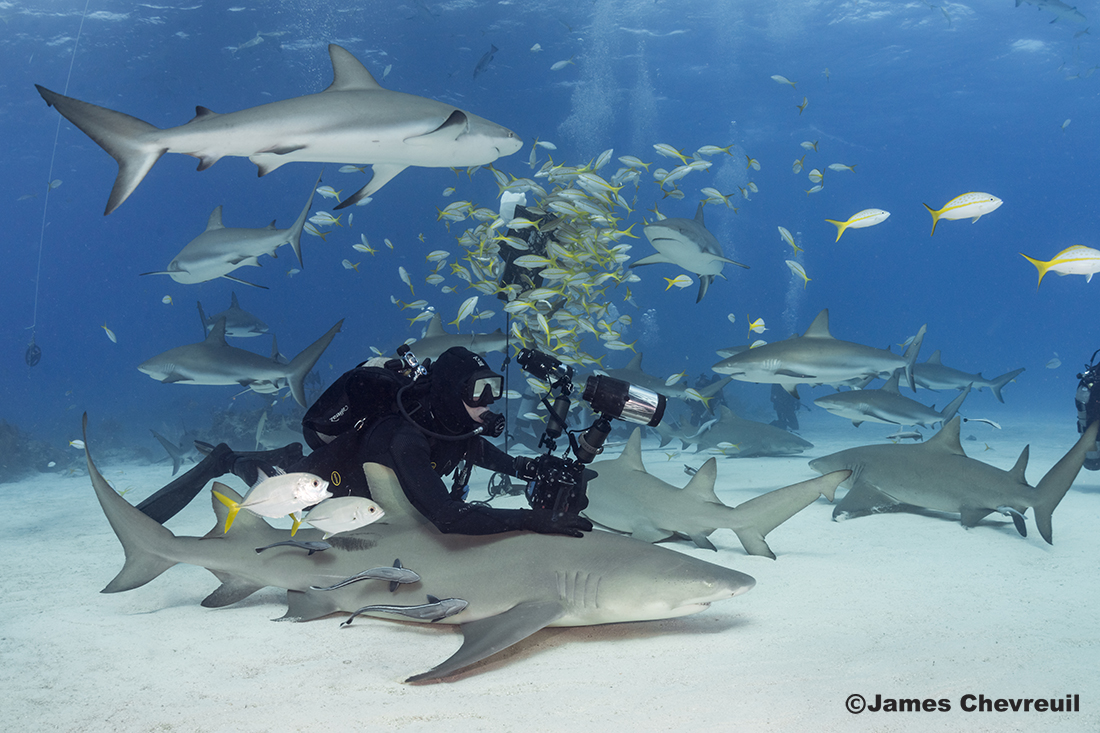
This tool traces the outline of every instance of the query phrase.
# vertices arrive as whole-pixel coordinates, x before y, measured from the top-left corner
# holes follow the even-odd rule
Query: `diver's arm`
[[[467,456],[474,464],[487,469],[495,473],[503,473],[510,476],[518,477],[515,461],[515,457],[510,455],[483,437],[479,436],[472,441],[471,448]]]
[[[432,470],[430,463],[430,449],[427,438],[413,428],[403,426],[395,434],[390,448],[396,474],[411,505],[444,533],[483,535],[522,530],[582,537],[581,530],[591,530],[591,523],[579,517],[569,516],[553,520],[551,513],[525,509],[502,509],[469,504],[452,498],[441,477]]]

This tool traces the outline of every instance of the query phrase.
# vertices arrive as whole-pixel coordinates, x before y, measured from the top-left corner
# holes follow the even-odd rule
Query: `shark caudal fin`
[[[121,592],[139,587],[154,579],[177,562],[162,555],[159,549],[175,540],[175,536],[169,530],[134,507],[112,488],[93,463],[88,446],[87,429],[87,416],[85,412],[82,425],[88,471],[99,502],[111,526],[125,551],[125,566],[101,592],[108,593]]]
[[[45,101],[111,155],[119,165],[119,172],[110,195],[104,214],[109,215],[134,191],[152,167],[167,150],[162,144],[144,140],[147,134],[159,131],[157,127],[131,116],[68,97],[36,85],[38,91]]]
[[[913,374],[913,368],[915,363],[927,329],[926,323],[920,329],[902,356],[906,363],[904,368],[907,381],[911,389],[916,393],[916,386]]]
[[[1001,394],[1001,389],[1008,383],[1014,379],[1026,369],[1020,368],[1000,376],[992,380],[990,386],[993,393],[1000,402],[1005,403]]]
[[[309,372],[319,359],[334,337],[336,333],[340,331],[343,321],[343,318],[324,335],[294,358],[287,367],[286,375],[291,392],[295,399],[302,407],[306,407],[304,387],[304,381]]]
[[[311,189],[311,193],[304,208],[295,222],[287,231],[287,241],[291,246],[299,262],[300,266],[304,267],[300,243],[300,239],[316,193],[316,190],[322,179],[323,169],[317,180]]]
[[[1094,448],[1100,421],[1094,421],[1081,436],[1074,446],[1048,471],[1036,488],[1036,497],[1033,503],[1036,521],[1040,534],[1048,544],[1052,544],[1052,513],[1069,489],[1083,465],[1086,453]]]
[[[820,477],[775,490],[749,500],[732,509],[736,520],[731,528],[737,535],[747,553],[776,559],[764,538],[771,531],[814,502],[820,496],[824,496],[832,503],[837,486],[851,475],[851,470],[833,471]]]

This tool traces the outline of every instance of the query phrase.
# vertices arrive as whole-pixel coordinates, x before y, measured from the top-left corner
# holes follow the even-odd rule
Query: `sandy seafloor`
[[[269,588],[231,607],[209,611],[198,604],[219,583],[204,569],[179,565],[142,588],[112,596],[98,593],[121,567],[123,554],[84,475],[45,475],[0,487],[0,553],[6,566],[0,603],[0,673],[6,730],[247,731],[350,730],[404,731],[723,730],[767,731],[896,730],[1082,731],[1100,729],[1100,615],[1096,577],[1100,515],[1100,474],[1084,471],[1054,514],[1054,547],[1039,538],[1030,510],[1026,540],[999,514],[968,531],[954,519],[894,513],[832,523],[831,506],[822,499],[767,536],[778,560],[746,556],[731,530],[714,533],[717,554],[680,543],[673,548],[749,573],[758,580],[754,590],[693,616],[658,622],[544,630],[449,682],[415,686],[401,681],[450,657],[462,640],[456,627],[362,619],[346,630],[336,617],[300,624],[270,622],[284,613],[283,592]],[[728,505],[813,476],[806,460],[843,448],[873,442],[892,432],[889,426],[866,424],[859,429],[820,410],[803,418],[803,435],[816,444],[806,455],[792,458],[719,459],[718,493]],[[1034,485],[1076,439],[1072,417],[1048,424],[1023,414],[999,431],[973,422],[962,427],[968,453],[1007,470],[1030,441],[1029,482]],[[966,693],[994,698],[1054,698],[1080,694],[1080,713],[963,712],[959,701]],[[170,479],[170,467],[101,463],[103,474],[135,503]],[[846,713],[846,699],[853,695],[948,699],[950,712]],[[670,458],[647,439],[645,457],[650,471],[681,487],[687,480],[682,465],[701,463],[688,453]],[[177,534],[204,535],[214,519],[208,501],[197,500],[168,525]]]

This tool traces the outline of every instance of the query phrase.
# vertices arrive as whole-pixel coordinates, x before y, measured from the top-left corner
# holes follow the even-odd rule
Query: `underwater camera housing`
[[[1079,381],[1075,396],[1075,402],[1078,418],[1078,432],[1083,433],[1092,422],[1100,419],[1100,364],[1096,364],[1096,357],[1100,350],[1096,350],[1084,372],[1077,374]],[[1091,450],[1087,451],[1084,463],[1084,468],[1095,471],[1100,469],[1100,444],[1096,444]]]
[[[574,372],[573,368],[542,352],[531,349],[522,349],[515,359],[525,371],[550,384],[550,391],[555,397],[552,405],[545,395],[542,400],[549,410],[547,424],[539,443],[539,448],[546,447],[548,451],[535,459],[516,457],[517,477],[528,481],[527,497],[532,508],[550,510],[556,518],[566,514],[579,512],[587,503],[585,495],[587,465],[603,451],[603,445],[611,430],[611,420],[616,419],[654,427],[660,423],[666,407],[666,398],[662,395],[604,375],[589,376],[581,397],[599,417],[585,431],[567,432],[566,418],[570,407]],[[567,435],[574,458],[553,456],[557,440],[563,433]]]

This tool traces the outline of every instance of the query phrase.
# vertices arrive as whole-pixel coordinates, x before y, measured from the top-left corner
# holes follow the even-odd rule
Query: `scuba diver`
[[[373,359],[345,373],[314,403],[303,420],[303,435],[314,451],[304,458],[300,442],[272,451],[235,453],[224,443],[212,448],[199,464],[138,505],[138,509],[162,523],[179,511],[211,480],[230,472],[253,486],[261,467],[269,476],[274,468],[312,473],[329,479],[329,490],[336,495],[371,496],[361,465],[366,462],[377,462],[394,470],[411,505],[444,533],[483,535],[522,530],[579,537],[594,527],[577,513],[587,505],[587,498],[568,515],[544,509],[503,509],[465,501],[470,473],[474,464],[510,476],[522,476],[528,459],[512,457],[489,442],[482,434],[498,437],[503,431],[505,418],[488,409],[503,393],[504,381],[480,356],[462,347],[454,347],[422,366],[406,351],[404,361]],[[455,471],[454,487],[448,491],[442,477]]]
[[[797,412],[802,405],[800,401],[791,395],[780,384],[772,384],[770,392],[770,399],[777,417],[770,424],[775,427],[797,433],[799,426]]]
[[[1093,355],[1084,372],[1077,375],[1079,382],[1075,396],[1075,404],[1078,416],[1077,422],[1078,432],[1083,433],[1091,423],[1100,418],[1100,364],[1096,364],[1096,357],[1100,350],[1099,348]],[[1085,454],[1084,468],[1094,471],[1100,470],[1100,442]]]

